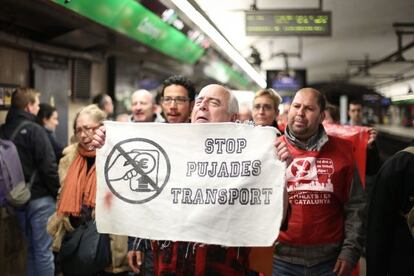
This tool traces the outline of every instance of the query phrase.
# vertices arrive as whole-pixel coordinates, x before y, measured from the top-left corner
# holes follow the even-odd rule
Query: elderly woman
[[[55,215],[51,217],[48,226],[48,231],[53,238],[53,250],[59,253],[62,243],[70,232],[90,221],[94,220],[94,213],[96,193],[96,181],[95,158],[96,152],[90,145],[95,129],[102,125],[102,123],[106,116],[104,112],[95,105],[90,105],[83,108],[77,115],[75,119],[74,130],[78,143],[73,144],[65,148],[59,167],[59,173],[61,184],[61,190],[57,205],[57,210]],[[112,264],[104,270],[113,273],[121,273],[128,270],[128,266],[126,257],[127,251],[127,237],[123,237],[110,235],[110,241],[112,260]],[[62,260],[62,270],[65,275],[65,269],[64,260]]]
[[[253,119],[256,125],[265,126],[273,126],[279,129],[277,123],[277,117],[279,114],[279,105],[281,102],[281,98],[278,93],[274,90],[270,88],[264,89],[257,91],[254,97],[253,104]]]

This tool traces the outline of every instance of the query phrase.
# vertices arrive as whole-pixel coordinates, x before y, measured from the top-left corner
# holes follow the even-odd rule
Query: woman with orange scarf
[[[48,230],[49,234],[53,237],[53,251],[58,252],[65,234],[72,231],[81,225],[94,219],[94,215],[96,192],[96,180],[95,159],[96,151],[90,146],[95,129],[101,126],[106,114],[95,105],[90,105],[83,108],[77,115],[75,119],[74,130],[78,142],[67,147],[63,152],[64,156],[61,160],[59,166],[59,173],[61,184],[61,190],[57,205],[57,212],[49,219]],[[128,266],[126,257],[127,251],[127,237],[110,235],[112,265],[104,270],[107,272],[114,273],[121,273],[128,270]],[[105,273],[100,273],[100,275],[105,275]]]

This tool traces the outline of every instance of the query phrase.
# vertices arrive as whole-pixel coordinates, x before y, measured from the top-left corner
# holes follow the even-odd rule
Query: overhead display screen
[[[292,69],[288,71],[284,70],[266,70],[267,82],[267,86],[274,89],[281,94],[283,95],[287,94],[284,92],[295,92],[300,89],[307,85],[306,73],[306,69]]]
[[[246,11],[245,21],[246,19],[246,35],[251,36],[331,36],[331,31],[332,19],[330,11],[326,11],[306,9],[292,9],[290,10],[270,10]]]

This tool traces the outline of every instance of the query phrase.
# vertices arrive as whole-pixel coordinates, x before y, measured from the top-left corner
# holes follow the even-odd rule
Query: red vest
[[[278,240],[283,243],[294,245],[316,245],[332,243],[339,243],[343,241],[344,225],[344,205],[348,199],[355,166],[352,148],[352,144],[348,141],[333,136],[329,136],[329,141],[324,145],[320,151],[307,151],[299,149],[288,142],[284,136],[281,138],[286,142],[291,153],[294,159],[287,169],[286,174],[287,187],[291,209],[291,213],[289,218],[287,231],[281,231]]]

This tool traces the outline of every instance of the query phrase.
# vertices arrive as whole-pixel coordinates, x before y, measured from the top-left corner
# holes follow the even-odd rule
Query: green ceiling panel
[[[164,22],[156,15],[134,0],[74,0],[66,4],[64,0],[51,0],[51,1],[103,25],[119,32],[167,55],[177,59],[182,62],[193,64],[204,54],[204,49],[197,45],[189,39],[182,33]]]

